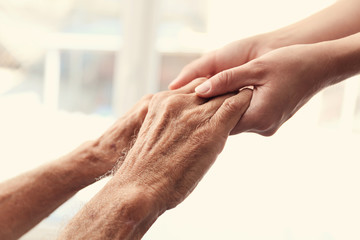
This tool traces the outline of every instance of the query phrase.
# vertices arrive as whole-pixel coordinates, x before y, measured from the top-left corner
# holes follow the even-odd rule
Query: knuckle
[[[182,102],[183,96],[183,94],[172,94],[174,95],[170,95],[166,98],[166,102],[170,104],[178,103]]]
[[[143,96],[141,100],[146,101],[150,101],[154,95],[155,94],[145,94],[147,95]]]
[[[237,105],[234,99],[233,98],[230,98],[226,99],[224,103],[224,107],[228,112],[232,112],[237,111]]]
[[[182,94],[173,94],[175,95],[170,95],[166,97],[163,103],[167,111],[172,111],[177,109],[182,105],[183,101],[183,99]]]
[[[151,101],[153,97],[153,94],[148,94],[144,96],[143,96],[140,101],[140,106],[139,104],[141,111],[145,111],[146,109],[146,112],[148,108]]]
[[[148,107],[149,111],[152,112],[152,115],[156,115],[157,110],[161,109],[166,101],[167,97],[168,97],[168,93],[164,91],[165,92],[161,92],[154,94],[149,102]]]
[[[229,98],[227,99],[223,102],[223,103],[221,107],[225,114],[228,115],[232,113],[234,113],[240,109],[237,109],[237,105],[235,101],[234,100],[234,99]]]
[[[195,79],[194,78],[193,83],[196,87],[197,86],[201,84],[207,80],[208,79],[204,77],[200,77]]]
[[[224,71],[219,73],[217,80],[218,81],[214,81],[213,83],[215,86],[216,87],[223,87],[227,88],[231,86],[231,84],[234,79],[234,72],[231,70],[227,70],[229,71]],[[215,85],[220,85],[218,86]]]
[[[194,61],[189,63],[185,65],[181,71],[183,73],[188,73],[194,71],[194,63],[195,65],[197,60]]]
[[[251,67],[247,68],[251,75],[256,78],[261,78],[269,71],[266,69],[269,69],[268,62],[264,60],[260,59],[256,59],[256,60],[249,62],[250,66]]]
[[[170,94],[166,91],[162,91],[164,92],[160,92],[153,95],[151,101],[154,102],[156,102],[157,103],[162,101]]]

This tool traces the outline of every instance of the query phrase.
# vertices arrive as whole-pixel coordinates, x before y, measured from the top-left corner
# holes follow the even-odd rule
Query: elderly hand
[[[150,100],[148,112],[135,142],[118,171],[108,183],[75,217],[67,227],[60,239],[140,239],[155,220],[165,211],[176,206],[188,196],[215,160],[217,156],[222,150],[229,134],[248,107],[252,94],[251,90],[246,89],[240,92],[220,96],[209,100],[197,97],[193,89],[205,79],[197,79],[179,90],[158,93]]]
[[[165,92],[155,95],[149,104],[149,110],[135,143],[117,174],[126,182],[147,189],[165,210],[174,207],[184,199],[194,188],[215,160],[217,156],[222,150],[229,134],[248,107],[251,96],[251,90],[246,89],[241,92],[224,95],[210,100],[197,97],[194,93],[194,88],[204,79],[198,79],[182,89],[171,92]]]
[[[147,95],[137,102],[124,116],[120,118],[98,139],[91,145],[95,146],[93,149],[94,154],[95,164],[94,168],[98,170],[100,174],[99,176],[106,173],[114,167],[114,165],[120,166],[122,161],[123,161],[126,153],[131,147],[135,140],[138,132],[147,113],[148,109],[148,105],[153,95]]]
[[[96,179],[100,177],[113,168],[117,161],[121,163],[123,152],[130,147],[145,117],[151,96],[147,96],[141,100],[138,104],[123,117],[118,120],[104,135],[97,140],[87,142],[66,155],[37,168],[20,175],[0,184],[0,239],[17,239],[41,221],[63,203],[83,188],[95,182]]]

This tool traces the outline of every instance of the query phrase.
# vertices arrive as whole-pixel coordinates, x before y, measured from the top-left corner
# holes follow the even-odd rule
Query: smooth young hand
[[[254,90],[251,104],[236,126],[232,131],[232,135],[245,131],[258,133],[267,136],[274,134],[281,125],[286,121],[315,94],[323,88],[343,80],[358,73],[360,69],[359,57],[360,59],[359,47],[360,33],[341,39],[313,44],[295,45],[274,50],[243,65],[226,70],[219,73],[209,79],[204,83],[196,88],[196,91],[199,96],[206,98],[212,97],[237,90],[245,86],[254,86]]]

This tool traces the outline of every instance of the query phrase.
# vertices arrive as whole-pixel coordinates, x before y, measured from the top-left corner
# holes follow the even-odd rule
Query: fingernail
[[[204,83],[195,88],[195,92],[198,93],[203,94],[207,93],[210,89],[210,81],[209,83],[208,81]]]

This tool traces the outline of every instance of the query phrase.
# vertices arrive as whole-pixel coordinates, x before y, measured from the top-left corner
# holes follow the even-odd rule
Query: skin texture
[[[249,108],[232,132],[233,135],[244,131],[253,132],[266,136],[270,136],[304,104],[317,92],[325,87],[338,82],[357,73],[354,69],[347,69],[346,66],[355,64],[350,61],[357,57],[352,55],[348,51],[357,52],[358,45],[356,41],[351,41],[347,37],[360,31],[359,13],[360,9],[360,2],[356,0],[342,0],[318,13],[299,22],[278,30],[234,42],[224,47],[212,52],[189,64],[169,86],[173,90],[185,85],[197,77],[208,77],[207,87],[203,86],[196,89],[198,96],[207,98],[230,92],[248,85],[254,85],[254,95]],[[340,39],[352,46],[339,43]],[[334,46],[337,52],[329,51]],[[343,48],[336,48],[341,44]]]
[[[107,131],[98,140],[86,142],[69,154],[38,168],[23,174],[0,184],[0,239],[17,239],[32,228],[77,192],[83,188],[95,182],[95,180],[110,171],[116,163],[120,166],[122,162],[123,152],[128,150],[140,127],[146,115],[148,106],[151,96],[146,96],[128,112],[125,116],[121,118]]]
[[[318,91],[358,73],[360,66],[360,35],[355,33],[360,32],[360,23],[359,18],[360,4],[359,0],[341,0],[330,7],[302,21],[276,31],[252,37],[232,43],[201,58],[186,67],[169,88],[178,90],[159,94],[150,102],[150,110],[134,146],[125,159],[125,154],[130,148],[146,114],[151,95],[145,99],[96,141],[87,142],[71,153],[53,162],[1,184],[0,185],[0,239],[16,239],[34,226],[82,188],[94,182],[96,178],[106,174],[117,162],[116,175],[95,198],[76,216],[60,238],[67,239],[139,239],[162,213],[183,201],[191,192],[221,151],[230,131],[234,134],[245,131],[255,132],[264,135],[271,135],[289,118]],[[205,99],[197,98],[193,92],[195,87],[201,80],[192,81],[198,77],[209,77],[210,89],[205,93],[197,93]],[[208,98],[237,90],[246,85],[255,86],[250,106],[245,113],[251,97],[250,90],[245,90],[236,95],[232,94],[218,97],[208,101]],[[179,89],[190,82],[189,86]]]
[[[109,182],[74,218],[66,228],[59,239],[140,239],[152,224],[163,212],[176,206],[180,203],[190,194],[221,152],[229,134],[249,105],[252,94],[251,90],[246,89],[240,92],[223,95],[210,100],[197,97],[193,89],[205,79],[198,79],[178,90],[158,93],[151,100],[148,113],[141,128],[137,139],[121,166]]]

